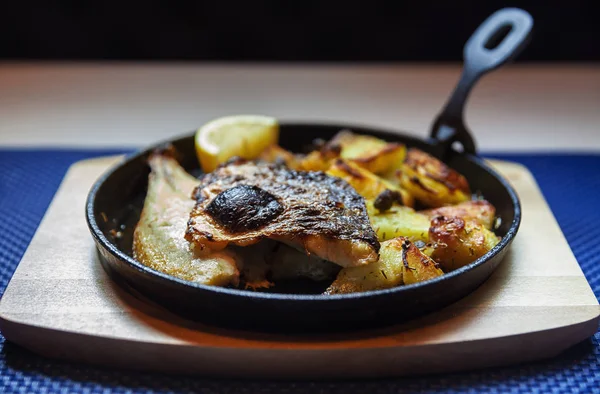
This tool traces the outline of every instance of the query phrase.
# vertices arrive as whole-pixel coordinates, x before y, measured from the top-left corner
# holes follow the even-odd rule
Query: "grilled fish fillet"
[[[344,267],[364,265],[378,260],[379,243],[376,235],[370,224],[363,198],[347,183],[341,179],[318,172],[295,171],[280,165],[234,159],[202,177],[193,194],[197,202],[191,214],[185,239],[196,245],[197,251],[212,252],[221,250],[230,244],[241,246],[251,245],[265,238],[276,240]]]
[[[158,153],[153,155],[148,159],[151,170],[146,198],[139,222],[134,231],[133,252],[134,258],[143,264],[161,272],[186,280],[208,285],[224,286],[229,284],[238,285],[239,274],[234,253],[227,251],[222,251],[207,255],[199,256],[184,237],[190,212],[196,203],[191,197],[192,191],[199,181],[187,173],[174,158]]]

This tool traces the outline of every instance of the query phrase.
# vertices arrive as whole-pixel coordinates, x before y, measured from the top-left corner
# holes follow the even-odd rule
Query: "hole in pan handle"
[[[489,72],[514,59],[527,45],[530,39],[533,23],[531,15],[525,11],[517,8],[504,8],[496,12],[486,19],[476,30],[465,44],[463,54],[464,61],[463,70],[458,84],[444,107],[433,123],[430,138],[437,147],[436,154],[441,159],[445,159],[454,151],[453,146],[460,145],[465,153],[476,154],[475,143],[464,122],[464,108],[470,92],[480,77]]]

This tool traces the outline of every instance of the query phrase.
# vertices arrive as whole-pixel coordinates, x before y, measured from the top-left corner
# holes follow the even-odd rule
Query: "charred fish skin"
[[[205,210],[216,222],[232,233],[237,233],[252,230],[257,230],[272,221],[282,212],[284,208],[273,195],[256,186],[239,184],[220,193],[206,206]]]
[[[202,251],[220,250],[230,244],[246,246],[267,238],[282,242],[342,266],[350,266],[367,264],[378,260],[379,243],[368,217],[364,199],[344,180],[319,172],[295,171],[279,165],[257,161],[246,161],[238,159],[224,164],[211,173],[203,175],[192,195],[197,200],[190,216],[186,238]]]

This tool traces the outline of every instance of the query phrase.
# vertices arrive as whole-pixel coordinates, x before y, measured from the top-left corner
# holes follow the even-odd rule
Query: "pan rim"
[[[485,254],[469,264],[438,277],[421,282],[391,288],[344,294],[325,295],[320,294],[268,293],[206,285],[181,279],[153,269],[139,262],[121,250],[105,236],[99,226],[94,213],[97,195],[100,189],[111,176],[122,167],[164,144],[193,136],[189,132],[151,145],[126,156],[120,161],[104,172],[94,183],[88,193],[85,205],[85,211],[87,225],[95,241],[121,262],[138,271],[187,290],[203,292],[212,292],[222,296],[251,298],[270,301],[282,301],[299,303],[306,302],[312,302],[327,303],[387,296],[401,292],[410,292],[429,286],[433,287],[437,283],[451,280],[489,262],[497,255],[509,246],[515,237],[521,224],[521,205],[518,195],[510,183],[495,170],[485,163],[484,159],[476,155],[459,153],[471,162],[480,167],[494,177],[506,190],[514,207],[514,217],[506,234],[497,245]],[[400,130],[393,130],[358,124],[346,124],[331,122],[298,122],[280,121],[280,127],[336,127],[340,129],[367,129],[388,135],[427,144],[432,142],[417,138]]]

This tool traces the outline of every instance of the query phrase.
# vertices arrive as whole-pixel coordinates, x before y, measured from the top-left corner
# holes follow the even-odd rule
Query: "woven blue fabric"
[[[75,392],[92,393],[161,392],[244,393],[353,393],[448,392],[491,393],[547,393],[551,392],[600,393],[600,334],[596,333],[594,337],[574,347],[556,359],[523,365],[470,372],[401,379],[301,382],[240,381],[192,378],[104,369],[51,360],[33,354],[0,338],[0,393],[22,393],[39,392],[52,393]],[[116,152],[112,151],[63,151],[0,150],[0,294],[2,294],[69,165],[78,160]],[[597,208],[600,192],[600,155],[487,155],[491,157],[512,160],[526,165],[534,174],[583,270],[597,297],[600,296],[600,235],[600,212]]]

